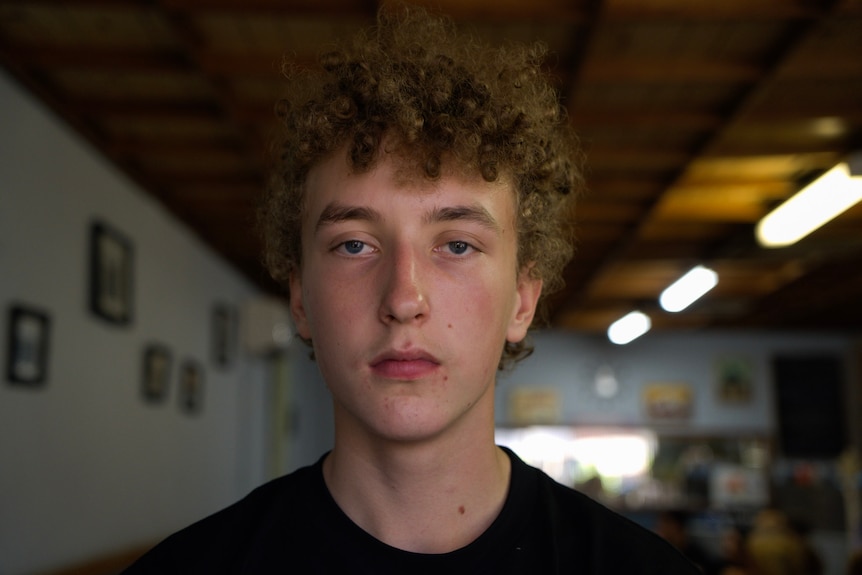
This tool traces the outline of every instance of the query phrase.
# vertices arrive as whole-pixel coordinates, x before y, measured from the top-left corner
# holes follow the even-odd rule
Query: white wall
[[[0,342],[4,377],[7,345],[6,308],[14,301],[47,310],[52,320],[47,384],[42,389],[25,389],[0,380],[0,573],[11,575],[36,572],[152,541],[237,499],[266,478],[265,428],[268,369],[264,363],[241,355],[227,370],[218,370],[211,359],[209,333],[211,305],[221,301],[238,307],[258,291],[69,130],[38,106],[6,76],[0,76],[0,306],[3,315]],[[130,327],[115,327],[95,318],[87,309],[88,225],[93,217],[100,217],[128,235],[134,243],[134,321]],[[175,360],[169,400],[161,405],[145,404],[139,395],[141,350],[152,339],[169,345]],[[204,365],[206,386],[203,412],[192,417],[178,410],[176,398],[177,363],[189,357]]]

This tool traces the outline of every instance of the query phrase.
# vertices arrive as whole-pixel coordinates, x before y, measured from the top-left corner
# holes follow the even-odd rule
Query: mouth
[[[430,375],[439,368],[440,362],[432,355],[419,350],[408,352],[386,352],[375,358],[370,364],[372,372],[384,378],[405,381],[416,380]]]

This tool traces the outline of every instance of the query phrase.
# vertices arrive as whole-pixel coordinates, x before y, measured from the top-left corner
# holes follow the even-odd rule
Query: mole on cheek
[[[463,515],[465,512],[465,508],[462,504],[462,506],[459,506],[458,510],[459,512],[459,514]]]

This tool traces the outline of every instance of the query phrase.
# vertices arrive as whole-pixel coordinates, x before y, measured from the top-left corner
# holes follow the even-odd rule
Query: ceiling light
[[[638,311],[633,311],[613,323],[608,329],[607,335],[610,341],[616,344],[621,345],[627,344],[647,332],[651,326],[651,321],[649,317],[643,313]]]
[[[693,268],[664,290],[659,298],[659,302],[663,309],[669,312],[680,312],[713,288],[718,283],[718,276],[716,272],[699,264]]]
[[[856,152],[847,159],[828,171],[764,217],[757,225],[756,233],[759,243],[766,247],[780,247],[791,245],[851,207],[862,199],[862,152]]]

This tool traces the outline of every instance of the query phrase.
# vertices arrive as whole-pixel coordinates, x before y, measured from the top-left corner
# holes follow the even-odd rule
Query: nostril
[[[381,303],[380,316],[386,322],[397,322],[401,323],[421,320],[427,316],[429,308],[425,290],[425,271],[423,267],[422,255],[409,245],[401,245],[389,252],[389,257],[386,261],[387,267],[387,274],[381,294]]]
[[[381,310],[381,314],[388,321],[407,322],[424,318],[427,314],[428,310],[427,301],[421,290],[415,285],[406,285],[402,284],[388,292],[382,303]]]

